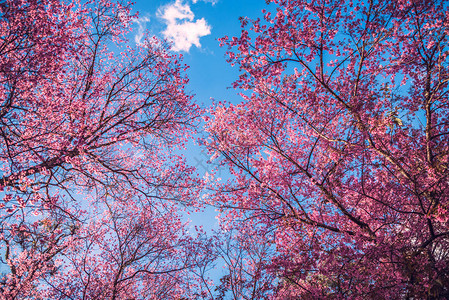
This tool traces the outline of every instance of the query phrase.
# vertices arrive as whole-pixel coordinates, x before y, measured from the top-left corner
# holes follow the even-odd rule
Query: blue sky
[[[239,17],[244,16],[252,18],[262,17],[261,10],[269,8],[264,0],[136,0],[134,11],[139,11],[139,20],[135,25],[133,33],[137,42],[144,31],[147,31],[150,36],[155,35],[160,38],[165,38],[173,43],[173,50],[183,55],[183,62],[190,67],[187,73],[190,80],[187,91],[195,96],[195,101],[201,106],[207,109],[212,103],[211,98],[216,100],[237,103],[242,100],[237,91],[231,88],[232,82],[237,79],[239,72],[237,67],[231,67],[225,60],[226,47],[220,47],[217,39],[226,36],[240,36],[241,30]],[[190,143],[185,154],[188,163],[196,168],[200,177],[213,168],[207,162],[210,158],[203,149]],[[217,227],[214,208],[206,208],[204,212],[191,215],[192,225],[201,225],[207,230]],[[226,172],[217,171],[216,177],[226,177]]]
[[[253,18],[262,17],[261,10],[269,7],[264,0],[136,0],[134,10],[138,11],[140,16],[139,23],[135,25],[134,30],[138,37],[139,31],[148,30],[149,34],[170,40],[174,44],[172,49],[184,55],[184,63],[190,66],[188,73],[190,80],[188,91],[195,95],[195,101],[203,107],[211,104],[210,97],[218,101],[224,100],[234,102],[239,102],[240,98],[234,90],[229,88],[238,75],[238,69],[229,65],[225,60],[225,48],[220,48],[217,39],[226,35],[231,36],[239,36],[241,31],[239,17],[246,16]]]

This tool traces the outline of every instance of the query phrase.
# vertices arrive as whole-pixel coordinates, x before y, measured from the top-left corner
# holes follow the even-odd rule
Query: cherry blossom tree
[[[179,57],[172,54],[164,41],[149,37],[137,48],[128,47],[126,37],[136,16],[131,14],[129,4],[111,2],[106,0],[68,3],[57,0],[7,0],[0,3],[0,186],[1,190],[0,211],[0,294],[2,299],[45,298],[72,299],[130,299],[134,298],[169,299],[187,295],[195,283],[189,281],[189,268],[198,265],[194,237],[187,232],[185,222],[181,220],[183,208],[197,201],[200,181],[193,176],[193,172],[173,150],[181,148],[194,131],[199,110],[184,91],[187,80]]]
[[[220,208],[223,227],[254,233],[263,242],[269,239],[275,252],[262,268],[278,277],[276,297],[282,299],[312,298],[437,299],[449,297],[449,141],[448,62],[449,6],[447,1],[332,1],[273,0],[269,5],[277,7],[265,13],[263,19],[251,20],[243,17],[241,37],[223,38],[222,42],[229,47],[229,62],[240,67],[241,74],[234,86],[243,90],[244,101],[237,105],[220,103],[213,108],[211,118],[206,117],[210,154],[228,166],[233,178],[225,184],[213,183],[217,192],[208,198],[210,203]]]
[[[272,246],[271,238],[266,236],[261,236],[255,231],[245,226],[245,231],[241,231],[231,230],[223,232],[219,235],[220,239],[216,246],[216,254],[223,262],[225,273],[216,284],[214,299],[268,299],[276,295],[277,290],[276,283],[277,279],[274,272],[270,272],[270,261],[275,252]]]

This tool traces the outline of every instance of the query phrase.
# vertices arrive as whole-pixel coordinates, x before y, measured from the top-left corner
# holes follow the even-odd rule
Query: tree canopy
[[[126,39],[137,16],[131,13],[131,5],[120,1],[0,0],[0,299],[438,299],[449,298],[449,136],[448,66],[449,5],[447,1],[413,1],[271,0],[260,19],[241,18],[242,31],[240,37],[223,37],[219,42],[228,49],[227,61],[241,70],[233,88],[242,91],[240,104],[220,103],[200,108],[186,90],[186,67],[165,41],[148,35],[134,48]],[[188,142],[197,138],[202,133],[201,144],[221,170],[227,170],[224,183],[213,176],[201,179],[182,154]],[[190,227],[185,214],[209,206],[217,208],[221,231],[212,233]],[[224,275],[213,283],[214,269],[224,265]]]
[[[210,134],[207,147],[232,171],[233,179],[226,184],[216,186],[217,193],[209,202],[221,208],[223,221],[229,226],[258,236],[260,243],[269,243],[277,251],[263,267],[280,279],[276,284],[278,298],[287,298],[443,298],[449,296],[448,251],[449,146],[448,59],[448,3],[444,1],[292,1],[278,0],[276,12],[265,12],[263,19],[252,20],[242,19],[241,37],[223,38],[221,42],[229,47],[229,62],[238,66],[242,73],[234,86],[249,91],[243,94],[244,101],[237,105],[219,104],[214,108],[206,129]]]

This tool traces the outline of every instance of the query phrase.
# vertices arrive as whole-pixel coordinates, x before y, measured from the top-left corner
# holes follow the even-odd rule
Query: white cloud
[[[200,40],[199,42],[200,37],[208,35],[211,33],[211,26],[208,25],[204,18],[196,20],[193,12],[188,4],[184,4],[181,0],[176,0],[176,3],[165,5],[159,9],[157,15],[164,20],[168,27],[162,32],[165,38],[173,42],[173,51],[184,51],[188,52],[191,46],[194,45],[199,48],[201,47]],[[210,2],[212,0],[205,0]]]
[[[136,44],[138,45],[142,45],[142,40],[144,36],[146,28],[146,23],[150,22],[150,18],[145,16],[141,16],[143,17],[140,17],[134,21],[137,25],[137,32],[134,38]]]
[[[208,3],[212,3],[210,4],[214,5],[220,1],[218,0],[194,0],[192,1],[194,4],[200,1],[201,1]]]

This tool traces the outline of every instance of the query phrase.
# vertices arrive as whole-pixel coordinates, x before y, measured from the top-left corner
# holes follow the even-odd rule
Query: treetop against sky
[[[0,299],[449,299],[449,10],[447,1],[416,0],[368,1],[326,0],[219,1],[184,0],[129,3],[106,0],[79,2],[52,0],[0,0]],[[213,233],[188,223],[185,217],[209,208],[217,209],[219,225]],[[188,152],[199,150],[218,167],[205,176],[189,162]],[[193,150],[185,146],[200,136],[199,145]],[[225,180],[217,180],[219,171],[227,172]]]
[[[184,55],[184,61],[189,67],[188,73],[190,81],[188,87],[196,97],[197,102],[207,105],[211,104],[210,98],[239,102],[239,98],[233,89],[229,89],[238,74],[238,70],[226,63],[225,50],[219,46],[218,39],[226,35],[238,35],[241,29],[239,18],[243,16],[256,17],[264,9],[272,7],[259,0],[210,0],[168,1],[157,0],[153,1],[137,1],[132,9],[139,12],[139,19],[135,25],[136,41],[142,36],[144,30],[148,30],[149,34],[165,38],[173,42],[173,49]]]

